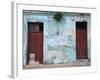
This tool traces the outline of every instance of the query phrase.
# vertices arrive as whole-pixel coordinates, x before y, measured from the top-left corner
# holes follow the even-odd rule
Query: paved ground
[[[77,61],[73,63],[63,64],[49,64],[47,65],[41,64],[27,65],[24,66],[24,69],[33,69],[46,68],[55,68],[68,67],[73,67],[86,66],[90,66],[90,61],[86,60],[77,60]]]

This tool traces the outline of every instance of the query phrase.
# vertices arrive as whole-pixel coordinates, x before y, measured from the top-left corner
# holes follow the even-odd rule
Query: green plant
[[[59,22],[59,20],[60,22],[63,16],[61,12],[56,12],[53,17],[53,19],[54,19]]]

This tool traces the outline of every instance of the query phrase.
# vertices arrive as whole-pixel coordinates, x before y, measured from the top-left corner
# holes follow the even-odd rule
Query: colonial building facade
[[[57,65],[58,68],[60,63],[60,66],[64,64],[64,66],[71,64],[71,66],[76,66],[76,65],[80,66],[85,65],[90,65],[91,58],[91,54],[90,49],[91,45],[91,15],[88,13],[81,13],[63,12],[52,12],[38,11],[34,11],[24,10],[23,13],[23,64],[24,66],[29,65],[35,65],[40,66],[41,64],[44,68],[47,65]]]

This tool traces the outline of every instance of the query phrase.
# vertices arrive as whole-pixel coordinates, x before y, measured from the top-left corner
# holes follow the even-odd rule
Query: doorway
[[[38,64],[43,64],[43,23],[41,22],[28,22],[28,60],[27,60],[29,63],[29,55],[33,53],[34,55],[35,53],[35,61],[38,61],[40,63]]]
[[[88,59],[88,55],[87,44],[87,22],[83,22],[77,21],[76,24],[76,55],[77,59]]]

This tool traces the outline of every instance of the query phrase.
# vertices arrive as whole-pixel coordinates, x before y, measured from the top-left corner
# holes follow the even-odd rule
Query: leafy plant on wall
[[[61,12],[56,12],[53,17],[53,19],[54,19],[58,22],[60,22],[63,16]]]
[[[57,12],[53,15],[53,19],[58,23],[60,22],[63,17],[63,14],[61,12]],[[59,35],[59,28],[57,28],[57,35]]]

